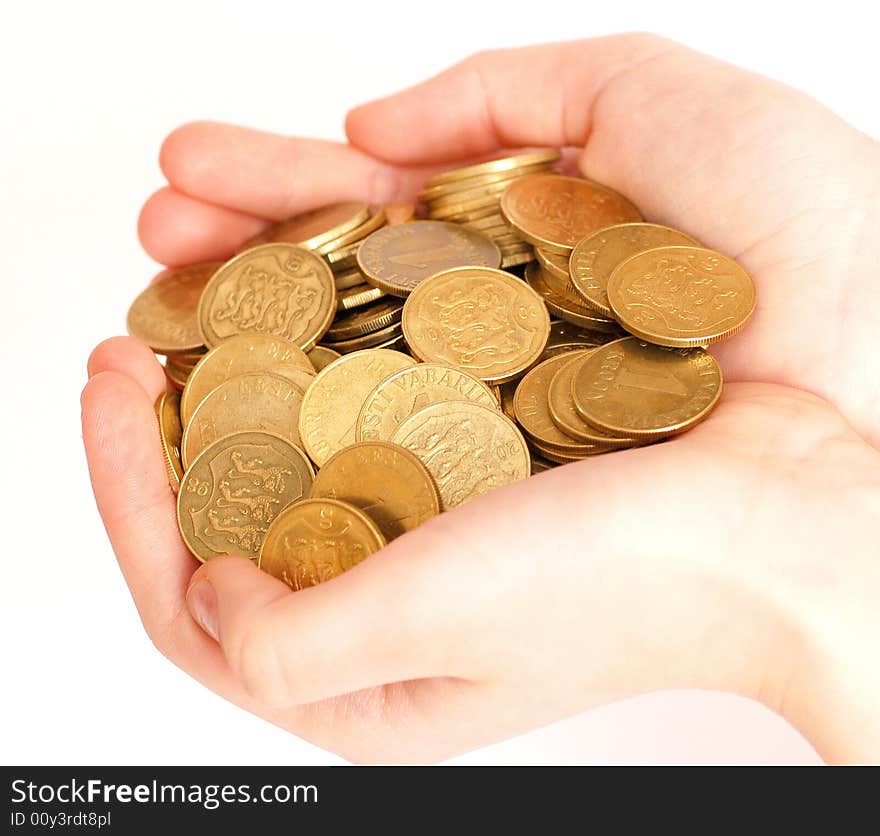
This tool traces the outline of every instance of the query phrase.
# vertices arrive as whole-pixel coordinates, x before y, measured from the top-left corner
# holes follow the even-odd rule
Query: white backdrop
[[[639,29],[653,30],[790,83],[815,95],[865,131],[880,136],[880,106],[875,92],[880,66],[870,3],[840,0],[831,6],[739,2],[726,7],[698,2],[630,0],[624,3],[398,2],[165,2],[118,2],[18,3],[5,9],[0,37],[0,231],[4,309],[0,331],[8,373],[2,412],[3,575],[0,584],[0,636],[4,686],[0,700],[0,760],[7,763],[335,763],[338,759],[230,706],[176,670],[153,649],[140,626],[94,508],[80,441],[79,400],[89,348],[105,336],[122,332],[128,302],[157,269],[138,247],[134,229],[139,205],[161,182],[156,158],[161,139],[177,124],[197,118],[226,120],[281,132],[337,138],[348,106],[409,84],[478,49]],[[806,743],[783,722],[755,704],[724,695],[662,694],[619,703],[459,759],[466,763],[750,762],[819,760]]]

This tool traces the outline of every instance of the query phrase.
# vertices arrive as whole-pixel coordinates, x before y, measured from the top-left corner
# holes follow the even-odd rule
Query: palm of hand
[[[141,230],[148,249],[174,263],[222,255],[269,217],[341,198],[410,199],[433,165],[506,147],[537,145],[583,146],[581,170],[629,195],[651,220],[685,228],[710,246],[736,255],[755,277],[759,295],[756,317],[742,335],[716,349],[728,380],[722,402],[708,421],[673,442],[588,460],[502,490],[438,518],[330,584],[290,596],[284,586],[235,559],[200,568],[216,597],[220,644],[201,630],[184,605],[194,563],[180,541],[156,443],[151,402],[164,383],[157,363],[143,347],[128,340],[108,341],[93,353],[84,401],[84,432],[98,503],[146,626],[164,653],[214,690],[300,735],[358,760],[438,758],[518,732],[618,696],[661,687],[719,687],[761,698],[807,728],[817,704],[804,696],[804,682],[823,669],[822,703],[832,699],[838,670],[858,663],[858,620],[880,588],[851,515],[877,512],[880,479],[880,380],[872,328],[880,313],[863,254],[878,226],[878,151],[876,145],[800,95],[652,38],[632,37],[479,56],[416,90],[353,112],[348,127],[354,147],[270,138],[220,126],[193,125],[172,136],[162,155],[173,188],[158,193],[145,208]],[[815,744],[829,757],[850,757],[859,750],[810,729]],[[299,164],[296,190],[286,191],[271,166]],[[434,111],[437,102],[456,102],[456,119]],[[240,178],[217,158],[252,167]],[[877,751],[880,741],[862,734],[863,752]],[[865,707],[857,699],[845,708],[856,715]]]

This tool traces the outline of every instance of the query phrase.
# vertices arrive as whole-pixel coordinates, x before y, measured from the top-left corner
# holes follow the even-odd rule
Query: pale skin
[[[434,761],[517,734],[623,696],[667,688],[717,688],[757,699],[793,723],[828,762],[880,762],[880,309],[875,251],[880,231],[880,146],[801,93],[652,36],[624,36],[479,54],[409,91],[357,108],[347,115],[348,144],[276,136],[209,122],[186,125],[168,136],[160,156],[168,185],[148,199],[140,219],[141,242],[158,262],[174,265],[224,257],[266,223],[324,203],[348,199],[410,201],[431,172],[528,145],[571,147],[573,168],[628,195],[651,221],[678,227],[740,260],[758,284],[758,311],[742,334],[713,348],[727,380],[720,405],[704,424],[673,441],[567,465],[473,501],[423,525],[332,582],[296,593],[240,557],[199,565],[181,542],[159,448],[153,402],[166,385],[162,369],[148,348],[129,337],[106,340],[93,351],[82,401],[84,438],[95,494],[114,549],[149,636],[169,659],[222,696],[291,732],[354,761]]]

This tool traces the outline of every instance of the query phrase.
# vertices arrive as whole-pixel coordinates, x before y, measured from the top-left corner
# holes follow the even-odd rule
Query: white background
[[[177,124],[197,118],[226,120],[282,132],[340,138],[343,114],[350,105],[411,83],[478,49],[639,29],[653,30],[805,89],[869,133],[880,135],[876,25],[867,2],[804,3],[608,2],[315,2],[118,2],[18,3],[5,7],[0,34],[0,227],[3,309],[0,330],[7,373],[2,412],[3,573],[0,583],[0,637],[4,686],[0,695],[0,760],[9,763],[329,763],[337,759],[223,702],[165,662],[146,640],[93,506],[81,445],[78,400],[90,347],[105,336],[122,332],[127,304],[156,269],[136,243],[135,222],[142,200],[161,183],[156,157],[162,137]],[[663,694],[611,706],[460,759],[469,763],[741,762],[818,760],[806,743],[781,721],[756,705],[723,695]]]

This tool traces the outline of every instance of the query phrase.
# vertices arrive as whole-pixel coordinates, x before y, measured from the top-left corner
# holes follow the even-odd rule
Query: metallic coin
[[[320,372],[330,364],[341,357],[342,355],[332,349],[319,345],[311,349],[307,354],[316,372]]]
[[[595,330],[618,331],[618,326],[615,320],[605,317],[585,304],[581,296],[568,287],[562,286],[545,271],[538,262],[531,262],[526,268],[525,278],[529,285],[540,295],[551,312],[562,319],[581,328]]]
[[[562,432],[574,439],[583,443],[617,448],[634,446],[638,443],[636,439],[610,434],[595,428],[585,422],[576,408],[572,394],[573,380],[580,366],[596,348],[564,353],[556,358],[560,364],[550,382],[547,394],[547,403],[551,420]]]
[[[542,249],[567,255],[581,239],[599,229],[615,224],[642,220],[639,210],[626,198],[607,187],[589,180],[553,174],[537,174],[515,180],[501,198],[501,210],[513,229],[523,238]]]
[[[202,292],[212,275],[222,266],[222,262],[207,262],[169,271],[159,277],[137,296],[129,309],[127,317],[127,330],[130,335],[145,343],[155,352],[162,354],[193,351],[203,346],[203,339],[199,330],[197,311]]]
[[[465,266],[499,267],[502,254],[492,241],[478,232],[458,225],[432,221],[416,221],[411,223],[384,228],[374,233],[365,240],[357,254],[358,266],[371,284],[392,295],[406,297],[423,281],[438,272],[451,268]]]
[[[320,246],[315,248],[315,252],[325,255],[355,243],[359,243],[370,234],[386,224],[386,217],[383,209],[375,209],[367,220],[352,229]]]
[[[562,157],[558,149],[543,149],[513,156],[491,160],[443,172],[434,176],[428,181],[427,186],[431,187],[472,177],[526,167],[533,165],[552,165]]]
[[[411,415],[433,403],[455,401],[470,401],[492,408],[498,408],[498,403],[489,387],[478,379],[463,371],[446,365],[430,363],[420,363],[396,372],[380,382],[367,396],[360,411],[356,427],[356,436],[359,441],[390,440],[398,426]]]
[[[340,291],[348,290],[353,287],[366,284],[365,277],[357,268],[340,273],[334,273],[334,283],[339,296]]]
[[[383,208],[389,225],[395,225],[403,223],[408,223],[414,220],[416,216],[416,209],[415,204],[409,203],[396,203],[392,204],[385,204]]]
[[[500,209],[498,200],[492,199],[485,201],[481,201],[479,205],[472,209],[466,209],[453,211],[445,210],[441,211],[443,216],[437,219],[455,223],[466,224],[470,222],[482,220],[491,217],[493,218],[499,215]],[[431,217],[431,212],[429,211],[427,216]]]
[[[297,446],[301,446],[298,424],[305,391],[286,378],[270,372],[262,371],[244,374],[227,379],[210,392],[198,405],[184,429],[181,446],[183,464],[187,468],[202,450],[225,435],[253,430],[267,432],[285,439]]]
[[[526,251],[503,253],[501,266],[503,268],[516,267],[528,263],[533,260],[534,256],[533,251],[530,249]]]
[[[443,205],[431,206],[428,211],[428,217],[434,220],[453,221],[463,216],[467,217],[480,214],[484,215],[490,212],[498,213],[500,194],[490,194],[471,198],[467,200],[444,203]]]
[[[158,420],[160,440],[166,471],[171,489],[174,493],[178,492],[184,471],[182,466],[180,449],[181,445],[182,429],[180,417],[180,395],[176,392],[169,392],[161,394],[155,404]]]
[[[520,432],[512,421],[496,409],[471,402],[444,402],[430,405],[406,419],[395,431],[391,442],[404,446],[420,458],[434,478],[439,490],[443,508],[449,509],[498,487],[526,478],[530,473],[530,461],[528,448]]]
[[[419,201],[430,204],[434,201],[441,200],[457,193],[464,192],[490,184],[503,183],[502,190],[514,179],[525,175],[547,171],[552,163],[545,162],[532,165],[524,166],[496,172],[485,173],[427,187],[418,195]]]
[[[339,293],[337,299],[337,309],[341,311],[354,309],[371,303],[383,298],[386,294],[380,289],[367,284],[361,284],[346,290]]]
[[[567,283],[572,281],[569,272],[569,260],[566,256],[556,253],[535,248],[535,257],[538,262],[545,271],[555,278]]]
[[[582,329],[567,322],[558,321],[551,322],[550,335],[546,347],[539,360],[548,359],[559,354],[588,347],[595,347],[627,335],[620,330],[603,332],[586,329]]]
[[[332,499],[308,499],[290,506],[278,515],[265,537],[259,556],[259,564],[261,569],[287,583],[294,591],[317,585],[340,575],[386,545],[383,536],[373,521],[359,509],[347,503]]]
[[[590,456],[599,455],[604,453],[611,452],[610,448],[604,447],[592,447],[589,453],[582,455],[573,456],[548,447],[544,447],[536,443],[532,443],[531,450],[543,458],[557,465],[562,465],[581,461]]]
[[[607,293],[607,285],[613,270],[625,260],[638,253],[659,247],[678,245],[697,245],[696,240],[684,233],[666,226],[644,223],[629,223],[616,225],[598,231],[581,240],[572,251],[569,264],[571,282],[588,305],[608,317],[613,316]]]
[[[554,468],[556,465],[555,463],[534,452],[531,452],[531,475],[537,475],[537,474]]]
[[[483,232],[487,230],[502,229],[510,231],[504,219],[500,214],[500,210],[481,218],[464,222],[465,225]]]
[[[329,341],[326,344],[343,355],[369,348],[376,347],[390,340],[402,337],[402,328],[401,323],[397,322],[378,331],[347,340]]]
[[[517,423],[531,440],[570,456],[586,455],[590,451],[582,443],[565,434],[551,418],[548,403],[548,395],[550,383],[554,376],[568,360],[564,354],[543,362],[526,374],[517,386],[514,398],[514,410]]]
[[[348,354],[323,369],[305,395],[301,410],[299,429],[307,453],[318,466],[322,466],[334,453],[356,442],[355,430],[358,416],[365,399],[376,385],[394,372],[414,364],[414,359],[400,352],[383,349],[369,349]]]
[[[212,390],[229,378],[252,372],[269,371],[287,378],[301,386],[302,377],[299,371],[314,372],[311,361],[297,345],[286,340],[259,334],[250,333],[229,339],[210,351],[198,362],[186,382],[181,401],[181,420],[184,426],[188,424],[197,406]]]
[[[732,336],[743,328],[755,309],[756,291],[752,278],[735,260],[713,250],[687,246],[656,248],[636,255],[617,266],[608,282],[608,296],[613,313],[626,330],[654,344],[675,347],[704,346]]]
[[[350,339],[379,331],[401,320],[403,304],[398,298],[386,297],[374,303],[354,310],[337,315],[333,323],[326,333],[326,339],[334,341]]]
[[[368,220],[370,216],[370,210],[367,204],[360,202],[346,202],[320,207],[293,217],[272,226],[249,239],[240,246],[238,252],[242,252],[253,247],[269,243],[286,243],[295,244],[307,249],[316,249]]]
[[[500,194],[507,189],[511,181],[498,181],[480,184],[468,189],[455,190],[435,199],[430,202],[430,210],[434,211],[452,206],[465,204],[478,199],[493,196],[500,200]]]
[[[355,444],[336,453],[320,470],[312,486],[310,497],[338,499],[358,507],[376,523],[389,542],[440,513],[440,496],[433,478],[419,459],[411,452],[400,446],[380,441],[369,441]]]
[[[402,334],[400,334],[388,340],[372,347],[372,349],[385,349],[394,350],[411,356],[408,346]]]
[[[496,387],[498,395],[498,401],[502,411],[510,419],[515,421],[514,398],[516,389],[519,383],[521,378],[515,378]]]
[[[164,368],[167,377],[172,384],[179,390],[183,390],[191,373],[190,367],[181,367],[170,361],[166,361]]]
[[[655,439],[683,432],[705,418],[718,402],[722,388],[722,372],[715,358],[703,349],[668,349],[648,344],[634,337],[626,337],[596,349],[578,369],[572,382],[572,394],[576,408],[587,423],[612,434],[642,439]]]
[[[543,351],[549,332],[549,317],[543,301],[529,286],[505,271],[478,267],[462,267],[439,273],[420,285],[408,298],[403,313],[403,328],[407,343],[421,359],[460,368],[485,381],[501,383],[514,377],[531,365]]]
[[[183,479],[177,501],[177,518],[181,534],[188,548],[201,561],[227,555],[241,555],[256,559],[268,528],[283,508],[306,496],[315,474],[304,453],[284,439],[263,432],[246,432],[224,437],[205,449],[190,466]]]
[[[311,348],[321,337],[332,321],[336,306],[336,294],[332,272],[320,257],[298,246],[284,243],[272,243],[253,248],[233,258],[217,271],[204,289],[199,306],[199,326],[206,346],[213,347],[235,335],[261,333],[289,340],[304,350]]]

